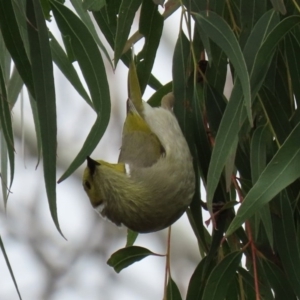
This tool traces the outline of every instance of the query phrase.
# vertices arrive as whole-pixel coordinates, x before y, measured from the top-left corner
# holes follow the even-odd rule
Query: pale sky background
[[[41,164],[35,171],[37,160],[36,155],[34,130],[30,107],[25,91],[24,96],[24,125],[20,124],[21,114],[21,101],[17,102],[12,114],[16,136],[16,171],[6,215],[4,214],[3,201],[0,202],[0,232],[22,296],[23,300],[141,300],[149,300],[162,299],[164,280],[165,258],[157,257],[149,257],[131,266],[117,274],[105,263],[110,255],[126,244],[126,230],[117,228],[114,224],[102,220],[93,210],[81,185],[81,175],[85,166],[81,166],[76,173],[57,186],[57,205],[60,224],[67,241],[62,238],[57,231],[51,218],[46,198]],[[58,162],[57,179],[61,176],[80,149],[95,119],[95,114],[55,67],[55,78],[57,102],[58,130]],[[127,93],[127,68],[120,62],[114,74],[103,55],[109,75],[109,82],[112,104],[111,118],[107,131],[91,157],[113,162],[117,161],[121,140],[121,131],[125,116],[125,108]],[[200,259],[197,242],[185,214],[172,228],[171,267],[172,277],[178,285],[184,299],[189,280]],[[153,74],[164,84],[172,80],[172,57],[179,30],[180,10],[165,21],[164,31],[153,70]],[[19,299],[2,255],[0,253],[0,300]],[[157,233],[145,234],[138,237],[136,244],[148,248],[154,252],[165,253],[167,229]],[[57,38],[59,37],[53,21],[49,26]],[[148,88],[144,96],[146,101],[154,91]],[[134,48],[136,52],[141,48],[142,42]],[[24,129],[25,137],[22,142],[22,128]]]

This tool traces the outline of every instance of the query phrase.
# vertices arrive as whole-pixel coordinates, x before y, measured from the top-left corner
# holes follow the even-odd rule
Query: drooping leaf
[[[296,297],[295,296],[290,285],[290,284],[287,279],[281,268],[280,268],[276,265],[270,261],[269,261],[262,259],[258,261],[263,265],[263,268],[266,273],[269,282],[275,294],[275,299],[293,299]]]
[[[0,115],[1,135],[2,133],[5,140],[7,154],[9,159],[10,167],[10,183],[6,182],[6,189],[4,190],[9,190],[12,184],[14,176],[14,142],[12,125],[11,114],[8,101],[7,92],[3,70],[0,64]],[[4,197],[4,203],[6,206],[7,197]]]
[[[139,31],[145,38],[145,42],[142,50],[138,56],[140,60],[139,64],[137,65],[137,69],[139,76],[140,85],[142,93],[143,93],[147,85],[150,78],[151,73],[154,62],[162,33],[164,21],[163,17],[160,14],[157,9],[157,5],[156,5],[151,1],[143,1],[140,17],[139,27]]]
[[[271,0],[271,2],[275,10],[279,11],[281,14],[285,15],[286,13],[286,8],[283,0]]]
[[[300,177],[300,168],[298,167],[300,163],[300,141],[299,137],[300,133],[300,122],[290,134],[282,146],[274,156],[265,169],[261,174],[259,178],[253,187],[249,192],[245,198],[235,217],[231,223],[226,233],[227,236],[231,234],[265,204],[269,202],[275,196],[286,187]]]
[[[145,248],[137,246],[131,246],[129,247],[123,248],[112,254],[108,261],[107,262],[108,265],[114,268],[114,270],[118,273],[125,268],[136,262],[141,260],[150,255],[159,256],[163,256],[165,255],[156,254]]]
[[[176,284],[172,278],[170,276],[169,278],[167,288],[167,300],[182,300],[180,292]]]
[[[300,58],[297,54],[300,50],[300,40],[296,38],[294,34],[290,34],[286,36],[285,41],[286,45],[285,50],[287,55],[286,56],[291,78],[293,90],[298,106],[300,103],[300,85],[298,84],[300,80]]]
[[[242,48],[245,44],[253,28],[262,15],[266,10],[266,0],[255,0],[253,1],[241,0],[240,5],[240,12],[241,28],[241,32],[239,36],[239,42]]]
[[[96,11],[100,10],[100,9],[106,5],[106,0],[83,0],[82,5],[82,6],[85,10]]]
[[[62,33],[66,36],[71,37],[71,43],[72,49],[78,62],[86,82],[89,89],[94,108],[97,114],[97,118],[88,136],[81,149],[69,167],[61,177],[58,182],[62,181],[72,174],[84,161],[89,154],[93,151],[98,144],[106,129],[110,116],[110,97],[108,84],[104,64],[99,50],[96,43],[91,35],[89,31],[76,15],[67,8],[56,1],[52,0],[51,5],[55,18]]]
[[[35,125],[35,129],[37,145],[37,160],[36,167],[38,166],[42,155],[42,149],[41,132],[41,128],[39,119],[39,115],[36,102],[33,98],[29,92],[28,95],[31,107],[33,118],[34,123]]]
[[[216,14],[212,12],[206,13],[208,12],[202,12],[195,15],[196,20],[201,28],[206,31],[206,33],[226,54],[233,65],[236,73],[241,83],[242,88],[244,97],[243,101],[246,108],[247,113],[249,121],[252,125],[251,98],[250,81],[248,72],[244,58],[239,44],[237,40],[232,31],[226,22],[220,17]]]
[[[12,3],[12,0],[6,1],[0,1],[0,24],[1,30],[6,46],[9,51],[14,62],[19,72],[19,73],[30,92],[33,96],[35,95],[33,82],[31,65],[26,53],[25,48],[19,29]]]
[[[283,143],[292,130],[292,127],[289,121],[289,119],[284,109],[280,100],[272,92],[265,88],[264,88],[259,92],[259,97],[266,113],[266,116],[269,121],[269,126],[271,126],[273,132],[278,143],[281,144]]]
[[[297,234],[295,229],[295,225],[293,217],[293,212],[290,204],[290,200],[285,191],[280,194],[280,197],[278,197],[279,215],[274,215],[273,223],[274,229],[276,233],[275,240],[277,248],[283,267],[291,285],[294,291],[298,298],[300,297],[300,288],[299,284],[300,276],[300,251],[297,244]]]
[[[1,131],[0,132],[0,159],[1,165],[0,163],[1,182],[2,194],[5,210],[6,208],[7,202],[9,194],[8,177],[8,162],[7,158],[8,156],[6,142],[4,137]]]
[[[242,90],[238,81],[234,86],[231,96],[231,99],[228,104],[221,122],[220,128],[216,138],[209,170],[207,193],[207,200],[208,206],[211,211],[212,198],[227,158],[229,154],[230,147],[247,115],[241,104]],[[283,37],[297,25],[300,21],[300,17],[296,16],[293,16],[286,18],[273,28],[263,41],[262,45],[261,42],[261,37],[257,42],[261,45],[259,49],[254,58],[250,77],[252,93],[254,97],[261,87],[271,62],[276,47]],[[263,24],[268,31],[270,23],[265,20]],[[272,15],[270,15],[270,22],[272,18]],[[246,62],[249,63],[250,60]]]
[[[11,108],[14,106],[17,100],[22,88],[24,84],[24,83],[18,72],[16,68],[14,66],[12,74],[7,85],[7,91],[9,104]]]
[[[205,270],[207,257],[204,257],[200,262],[193,273],[190,279],[190,280],[187,293],[186,300],[198,300],[202,299],[203,290],[205,286],[206,281],[205,274]]]
[[[53,35],[50,33],[51,40],[50,43],[52,56],[53,60],[64,75],[86,102],[92,107],[93,107],[93,105],[91,101],[89,96],[84,88],[76,71],[73,65],[68,58],[66,54]]]
[[[72,4],[80,18],[84,23],[87,27],[88,29],[91,33],[94,39],[101,49],[105,55],[111,66],[113,66],[111,60],[107,50],[103,44],[96,30],[92,21],[89,13],[84,10],[83,5],[81,0],[70,0]],[[99,0],[101,1],[96,1],[99,2],[102,6],[102,2],[105,2],[105,0]],[[95,0],[90,0],[93,1]]]
[[[242,254],[239,250],[226,255],[223,260],[213,269],[210,275],[207,280],[207,283],[204,289],[203,296],[202,300],[212,300],[210,299],[219,300],[223,300],[227,290],[231,282],[234,278],[236,271],[241,259]]]
[[[81,149],[69,167],[59,179],[58,184],[70,176],[85,160],[88,155],[95,149],[104,133],[106,128],[103,127],[103,121],[102,116],[98,116],[95,121]]]
[[[0,247],[5,260],[6,264],[8,268],[12,279],[14,283],[15,288],[18,294],[19,299],[22,300],[22,299],[17,283],[12,269],[6,252],[5,249],[1,236],[0,237]]]
[[[57,214],[56,197],[56,146],[57,142],[56,105],[52,61],[51,51],[50,49],[48,31],[39,0],[28,0],[27,5],[28,31],[32,68],[33,79],[39,119],[39,123],[41,132],[41,138],[43,157],[44,177],[50,210],[53,220],[59,232],[62,234],[60,228]]]
[[[57,24],[63,35],[69,37],[72,49],[76,59],[78,62],[83,75],[89,89],[94,108],[97,113],[101,113],[103,118],[103,126],[106,127],[108,123],[110,111],[110,98],[107,78],[104,65],[101,54],[96,43],[88,29],[78,17],[69,9],[55,0],[51,0],[51,5]]]
[[[174,108],[174,112],[181,127],[184,133],[186,133],[187,121],[187,109],[185,100],[187,99],[186,92],[186,87],[188,79],[187,74],[188,65],[190,49],[190,45],[188,39],[182,30],[179,34],[175,47],[173,58],[172,77],[173,75],[173,91],[175,99]]]
[[[116,67],[119,60],[121,56],[126,42],[128,38],[135,14],[140,5],[142,0],[123,0],[120,7],[117,22],[117,27],[115,39],[114,52],[114,66]]]
[[[147,103],[154,107],[157,107],[161,105],[161,101],[162,97],[172,91],[173,82],[169,82],[156,91],[148,100]]]

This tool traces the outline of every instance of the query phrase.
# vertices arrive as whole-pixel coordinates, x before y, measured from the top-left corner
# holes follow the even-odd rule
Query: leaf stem
[[[171,234],[171,225],[168,229],[167,246],[166,261],[165,272],[164,289],[164,295],[163,300],[167,300],[167,290],[168,280],[170,277],[170,252]]]

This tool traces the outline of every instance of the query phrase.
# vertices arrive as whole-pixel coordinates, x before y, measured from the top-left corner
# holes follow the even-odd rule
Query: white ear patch
[[[126,163],[125,164],[125,168],[126,174],[129,178],[131,174],[130,173],[130,165]]]
[[[104,202],[103,204],[102,202],[101,204],[95,207],[94,208],[95,211],[102,216],[102,212],[105,206]]]

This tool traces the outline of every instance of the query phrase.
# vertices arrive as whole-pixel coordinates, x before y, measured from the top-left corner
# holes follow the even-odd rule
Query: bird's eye
[[[90,190],[91,189],[91,185],[90,185],[89,181],[85,181],[84,184],[86,188]]]

